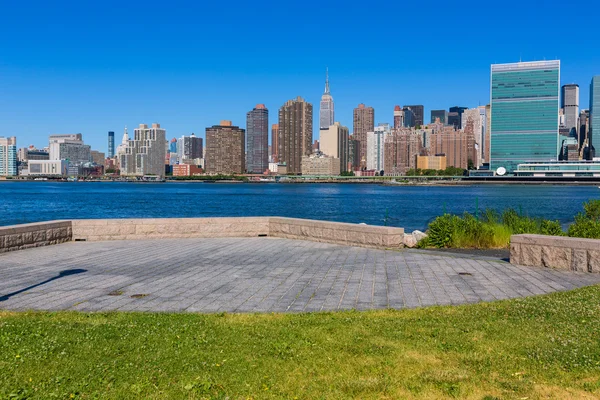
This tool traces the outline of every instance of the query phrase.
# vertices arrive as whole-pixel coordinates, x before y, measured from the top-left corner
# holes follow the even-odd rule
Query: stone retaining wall
[[[527,234],[511,236],[510,263],[520,265],[546,267],[568,270],[600,273],[600,240],[564,237]]]
[[[355,224],[301,219],[272,217],[271,216],[269,224],[269,236],[293,239],[302,239],[314,241],[348,245],[366,247],[389,248],[395,248],[402,247],[404,236],[404,228],[398,228]]]
[[[176,218],[154,219],[98,219],[46,222],[0,228],[0,252],[72,241],[96,241],[177,238],[249,237],[266,236],[307,240],[357,246],[383,248],[397,248],[403,246],[404,229],[397,228],[301,219],[274,217],[236,217],[232,218]]]
[[[269,222],[267,217],[240,217],[238,218],[176,218],[154,219],[109,219],[87,220],[73,220],[73,240],[99,241],[112,240],[125,240],[171,238],[235,237],[255,237],[269,234]]]
[[[71,241],[72,239],[72,226],[71,221],[49,221],[51,222],[35,223],[0,227],[0,253],[34,247],[56,244]]]

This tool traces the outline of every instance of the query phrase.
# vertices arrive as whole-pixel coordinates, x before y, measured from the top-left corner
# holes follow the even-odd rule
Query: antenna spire
[[[326,79],[325,90],[325,94],[329,94],[329,84],[328,71],[328,67],[326,67]]]

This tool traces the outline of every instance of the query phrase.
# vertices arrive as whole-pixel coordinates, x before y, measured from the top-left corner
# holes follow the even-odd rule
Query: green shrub
[[[579,213],[575,218],[575,222],[568,228],[568,236],[575,237],[587,238],[600,239],[600,200],[592,200],[584,204],[584,213]]]
[[[457,223],[460,218],[449,214],[445,214],[442,216],[438,217],[433,221],[429,225],[427,243],[430,247],[434,247],[441,248],[450,247]]]

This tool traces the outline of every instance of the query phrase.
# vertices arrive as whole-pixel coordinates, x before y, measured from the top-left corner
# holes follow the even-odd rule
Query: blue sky
[[[471,107],[489,103],[489,64],[544,59],[561,59],[561,83],[579,83],[581,90],[580,106],[587,108],[590,77],[600,74],[600,34],[588,16],[600,13],[598,1],[510,0],[491,2],[456,2],[432,0],[413,2],[389,1],[241,1],[99,2],[59,1],[51,2],[27,1],[3,2],[0,17],[0,136],[17,136],[19,147],[31,144],[44,147],[49,133],[83,133],[85,141],[100,151],[106,151],[106,132],[113,129],[119,139],[125,125],[132,129],[140,123],[160,122],[170,138],[193,132],[203,137],[205,128],[227,118],[244,127],[246,112],[262,102],[270,109],[270,123],[277,123],[277,109],[289,99],[301,96],[313,103],[317,123],[319,99],[323,91],[325,68],[329,66],[332,95],[335,101],[336,119],[352,128],[352,110],[361,102],[375,107],[376,122],[392,122],[393,105],[424,104],[427,120],[430,110],[458,105]]]

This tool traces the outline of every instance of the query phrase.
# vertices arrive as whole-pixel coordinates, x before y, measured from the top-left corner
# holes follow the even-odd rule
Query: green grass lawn
[[[151,398],[279,399],[388,398],[556,399],[600,398],[600,285],[574,291],[531,298],[465,306],[392,311],[249,315],[215,314],[108,313],[90,314],[71,312],[46,313],[40,312],[20,313],[0,312],[0,398]]]

